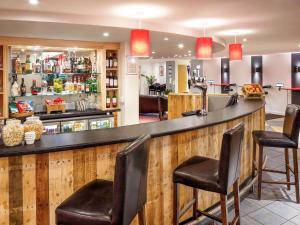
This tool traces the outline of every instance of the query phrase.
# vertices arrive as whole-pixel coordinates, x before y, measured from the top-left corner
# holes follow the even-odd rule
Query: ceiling
[[[227,49],[221,46],[234,41],[234,34],[238,35],[237,40],[244,43],[244,53],[249,54],[263,54],[299,51],[300,39],[300,22],[299,18],[300,12],[299,0],[187,0],[137,0],[133,1],[125,0],[114,0],[110,1],[104,0],[40,0],[40,4],[34,6],[29,4],[27,0],[10,0],[8,1],[0,1],[0,35],[24,36],[28,37],[59,38],[74,40],[125,41],[129,39],[129,29],[138,27],[138,18],[142,18],[142,27],[146,28],[151,30],[151,47],[155,52],[154,57],[170,57],[188,55],[189,50],[193,51],[195,43],[195,37],[203,35],[203,25],[207,26],[206,33],[215,37],[215,56],[227,56]],[[110,37],[103,37],[101,32],[110,32]],[[180,43],[184,44],[183,50],[176,47]],[[170,41],[163,41],[164,37],[168,37]],[[247,38],[247,42],[243,42],[243,38]],[[232,32],[239,29],[240,33]]]

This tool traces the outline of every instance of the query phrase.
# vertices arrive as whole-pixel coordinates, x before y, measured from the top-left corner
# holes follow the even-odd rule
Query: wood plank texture
[[[55,225],[55,209],[60,203],[85,184],[94,179],[103,179],[114,180],[115,156],[129,143],[125,143],[69,151],[17,157],[0,158],[0,225]],[[245,134],[241,164],[241,183],[251,175],[252,145],[252,130],[265,128],[264,108],[256,112],[238,119],[212,126],[195,130],[151,139],[150,146],[150,158],[148,174],[148,185],[146,209],[146,225],[172,225],[173,190],[172,173],[178,164],[195,155],[201,155],[218,159],[219,155],[223,132],[241,122],[245,122]],[[201,210],[205,209],[219,201],[219,196],[208,192],[198,191],[198,203]],[[192,189],[180,185],[180,208],[192,198]],[[139,224],[136,217],[131,225]],[[193,214],[190,210],[183,219]],[[181,106],[187,104],[183,102]]]

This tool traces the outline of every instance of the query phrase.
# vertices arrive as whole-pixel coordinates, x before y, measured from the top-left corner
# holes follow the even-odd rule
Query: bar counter
[[[194,155],[200,155],[215,158],[219,158],[220,149],[223,132],[240,122],[245,122],[245,134],[241,167],[241,183],[247,179],[251,173],[252,142],[251,131],[258,129],[264,129],[265,123],[264,101],[246,101],[242,100],[236,105],[212,112],[205,117],[193,116],[165,121],[100,130],[53,135],[44,135],[41,140],[33,145],[10,147],[0,146],[0,225],[50,225],[55,225],[55,208],[70,195],[92,179],[113,179],[115,158],[117,152],[122,150],[127,144],[146,132],[151,135],[148,181],[148,188],[146,210],[146,220],[148,225],[172,225],[172,195],[173,191],[172,172],[178,164]],[[201,209],[209,208],[219,200],[218,195],[200,191],[198,201]],[[181,207],[192,199],[192,189],[182,188],[180,198]],[[136,218],[132,224],[138,224]]]

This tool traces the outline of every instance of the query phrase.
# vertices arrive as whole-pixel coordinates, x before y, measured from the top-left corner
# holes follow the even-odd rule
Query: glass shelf
[[[95,92],[87,93],[83,92],[85,93],[47,93],[43,94],[33,95],[29,93],[28,93],[24,96],[10,96],[10,98],[14,98],[16,97],[20,98],[25,97],[23,98],[30,97],[39,97],[56,96],[64,96],[81,95],[97,94],[96,95],[101,94],[101,92]]]

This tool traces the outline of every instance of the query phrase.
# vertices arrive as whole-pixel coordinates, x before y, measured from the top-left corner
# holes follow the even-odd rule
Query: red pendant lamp
[[[212,53],[213,53],[212,49],[213,43],[213,39],[210,37],[198,37],[196,41],[196,58],[199,59],[212,59]]]
[[[149,30],[141,29],[133,29],[135,30],[131,30],[131,37],[130,41],[131,55],[133,57],[150,57],[150,39]]]
[[[234,44],[230,44],[229,47],[229,57],[230,61],[241,61],[243,56],[242,44],[238,43],[236,43],[236,35],[235,38],[235,42]]]

